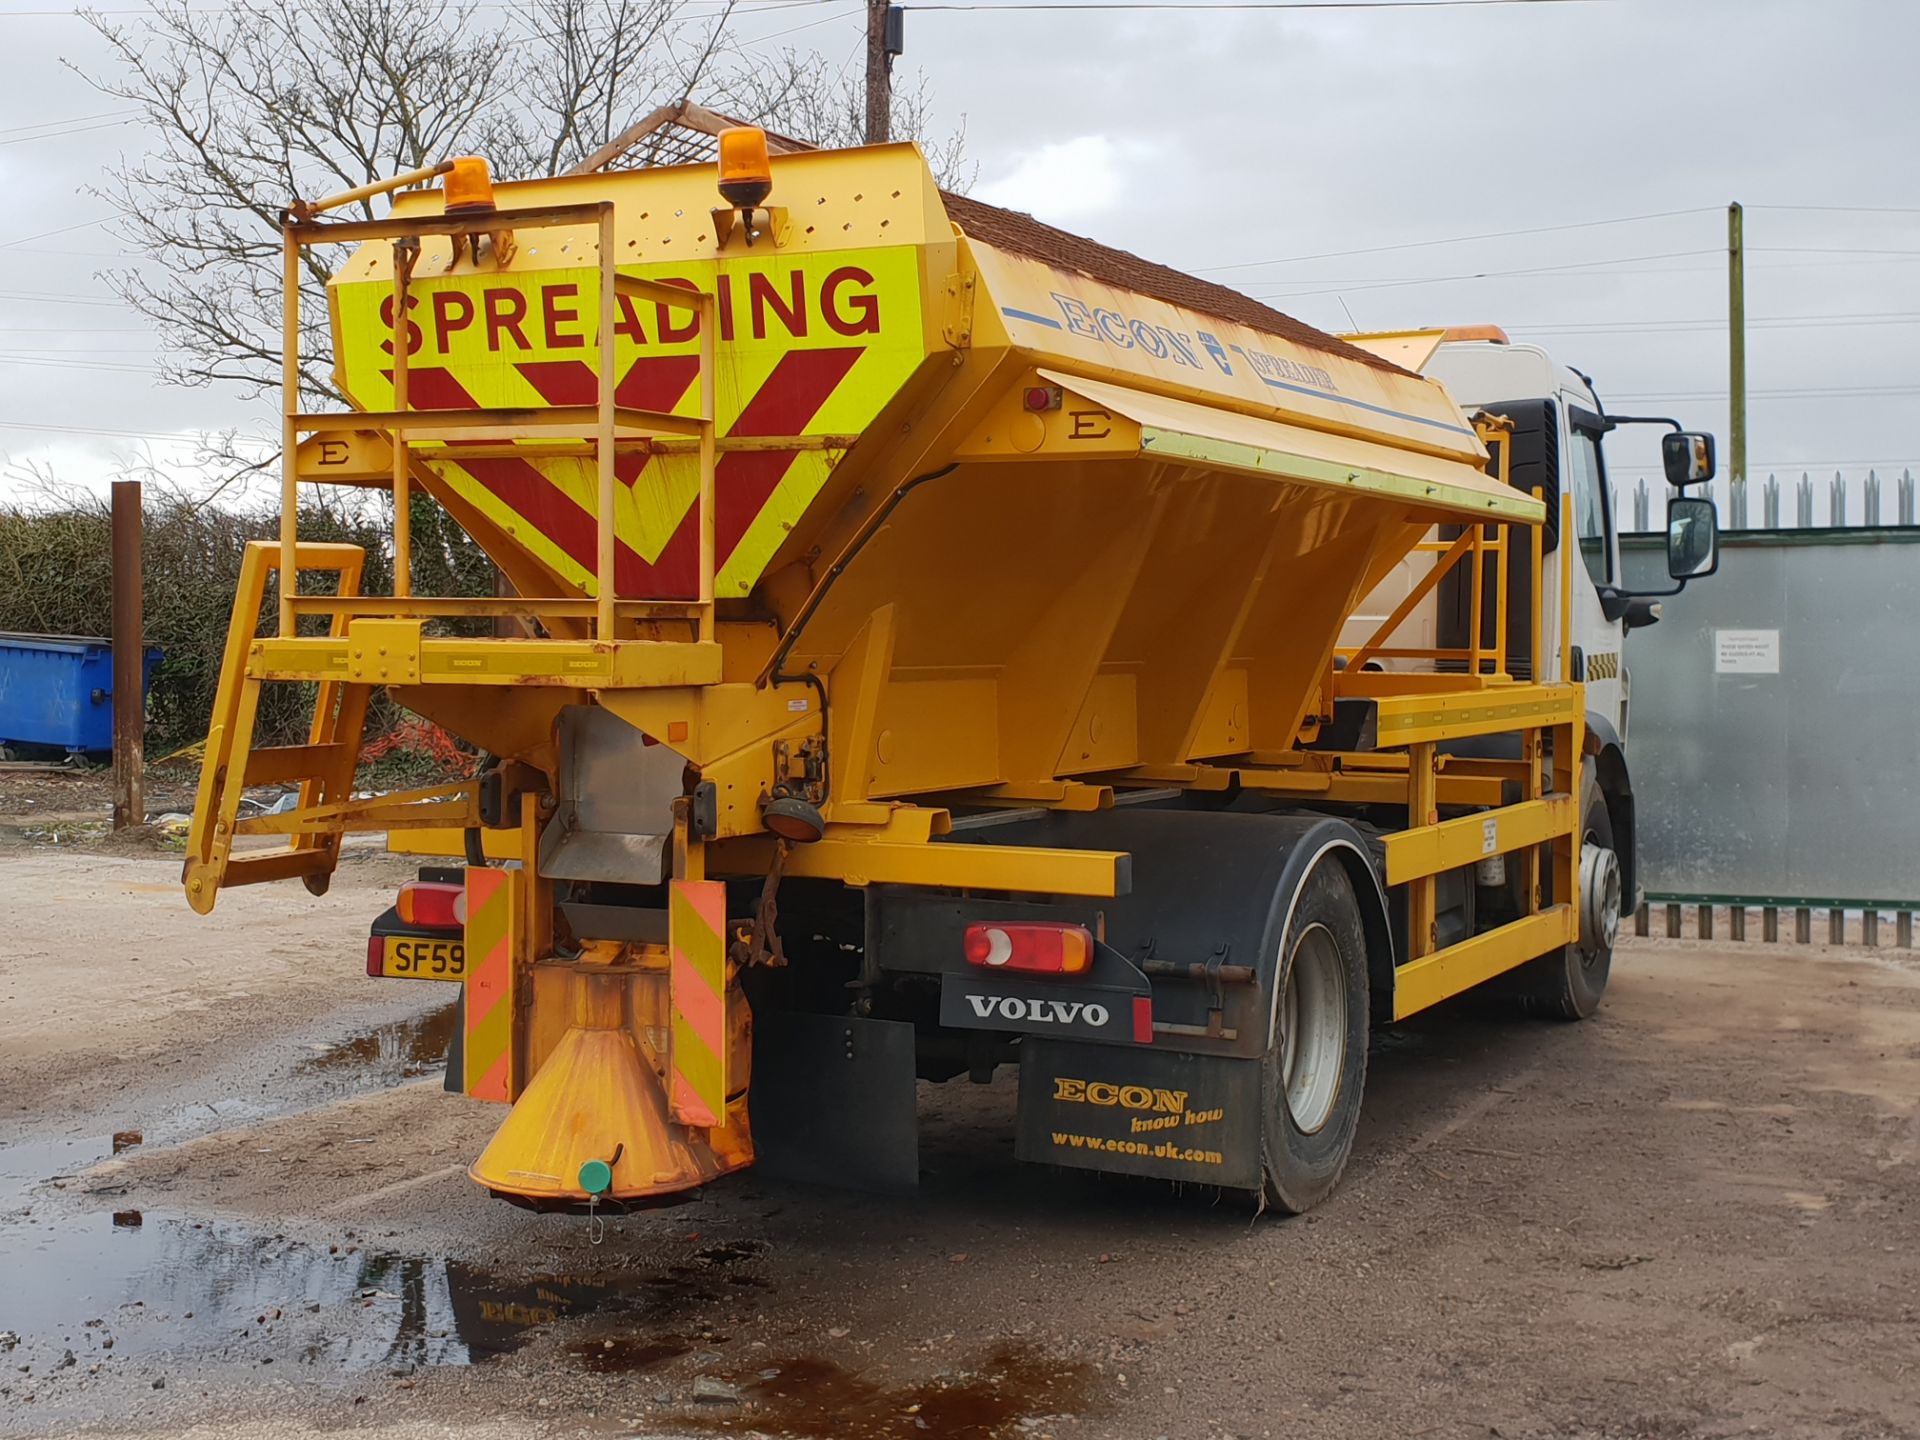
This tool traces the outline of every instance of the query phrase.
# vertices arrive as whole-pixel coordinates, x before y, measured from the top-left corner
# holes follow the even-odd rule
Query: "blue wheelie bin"
[[[29,746],[59,748],[71,755],[111,753],[113,680],[112,644],[106,639],[0,632],[0,747]],[[143,655],[142,702],[162,652],[158,647],[148,647]]]

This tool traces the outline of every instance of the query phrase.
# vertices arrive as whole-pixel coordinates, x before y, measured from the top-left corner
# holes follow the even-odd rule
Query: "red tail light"
[[[983,968],[1056,975],[1077,975],[1087,972],[1092,966],[1094,941],[1089,931],[1079,925],[998,922],[970,924],[965,930],[964,951],[968,963]]]
[[[366,956],[366,973],[369,977],[378,978],[383,977],[384,947],[384,937],[377,935],[371,935],[368,940]]]
[[[433,929],[461,930],[465,919],[464,886],[458,883],[434,881],[410,881],[401,886],[396,904],[399,917],[404,924]]]

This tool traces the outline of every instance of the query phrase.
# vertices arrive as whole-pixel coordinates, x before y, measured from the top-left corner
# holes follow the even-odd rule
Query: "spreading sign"
[[[717,301],[716,428],[721,438],[856,435],[865,430],[925,356],[917,251],[901,247],[832,253],[779,254],[634,270],[652,281],[714,292]],[[599,286],[597,268],[585,266],[416,278],[409,291],[404,330],[410,408],[441,411],[593,404],[597,395]],[[583,593],[595,593],[597,466],[591,457],[538,456],[534,441],[526,456],[434,462],[435,471],[449,487]],[[656,454],[628,446],[616,458],[616,585],[621,598],[693,598],[698,590],[697,459],[690,453]],[[717,595],[748,594],[792,525],[824,484],[838,453],[797,447],[723,452],[716,471]],[[700,336],[698,312],[619,296],[614,327],[617,402],[626,407],[690,416],[697,414]],[[347,389],[361,409],[392,409],[393,297],[389,280],[336,283],[334,297]]]

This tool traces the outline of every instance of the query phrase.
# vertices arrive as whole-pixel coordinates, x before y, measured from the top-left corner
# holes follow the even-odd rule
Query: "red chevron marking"
[[[528,461],[509,458],[458,461],[477,482],[552,541],[590,573],[596,565],[597,527],[593,514],[575,502]],[[616,541],[616,593],[625,597],[690,598],[697,597],[697,539],[684,524],[652,565],[622,541]],[[440,367],[410,368],[410,398],[420,410],[457,410],[481,408],[450,371]],[[637,454],[622,458],[637,476],[647,457]]]
[[[699,372],[699,359],[693,355],[636,357],[616,389],[616,400],[619,404],[668,414],[679,404]],[[519,362],[515,367],[549,405],[597,404],[597,376],[591,367],[582,361]],[[615,465],[616,478],[631,489],[652,458],[645,450],[631,450],[618,453]]]
[[[861,355],[863,347],[787,351],[728,432],[731,437],[801,434]],[[717,565],[722,568],[789,468],[798,451],[738,452],[722,457],[716,469],[717,514],[715,523]]]
[[[667,413],[679,404],[698,375],[699,361],[695,354],[636,357],[616,388],[617,405]],[[597,402],[597,380],[595,372],[584,360],[519,362],[515,367],[550,405],[590,405]]]
[[[801,434],[864,351],[856,347],[787,351],[726,434],[735,437]],[[588,570],[594,568],[597,531],[594,517],[525,459],[476,459],[459,463],[484,487]],[[739,452],[722,457],[716,469],[716,557],[723,568],[783,478],[798,451]],[[697,593],[697,526],[692,507],[652,565],[622,541],[616,545],[616,590],[622,597],[693,598]],[[635,359],[616,391],[619,404],[665,412],[677,406],[699,373],[696,356],[658,356]],[[590,404],[598,386],[592,369],[582,361],[522,362],[516,367],[548,404]],[[481,408],[450,371],[439,366],[410,369],[410,397],[417,410],[454,410]],[[616,475],[631,487],[648,465],[649,455],[632,451],[616,458]]]

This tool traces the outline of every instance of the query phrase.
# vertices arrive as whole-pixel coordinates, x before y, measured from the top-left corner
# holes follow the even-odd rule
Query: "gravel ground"
[[[1015,1164],[1010,1080],[924,1090],[922,1191],[909,1201],[776,1185],[747,1172],[681,1205],[611,1220],[598,1246],[581,1218],[536,1216],[482,1198],[463,1174],[502,1112],[440,1091],[431,1061],[446,1032],[443,989],[360,976],[365,927],[402,871],[380,858],[347,864],[324,900],[291,886],[233,892],[204,920],[178,898],[176,861],[16,848],[0,848],[7,931],[0,954],[0,1435],[98,1432],[263,1439],[353,1429],[375,1434],[888,1437],[1659,1437],[1920,1436],[1920,968],[1908,953],[1638,941],[1620,954],[1607,1008],[1583,1026],[1529,1023],[1467,1000],[1378,1039],[1357,1155],[1337,1196],[1305,1220],[1255,1219],[1243,1199]],[[143,1142],[113,1155],[110,1133],[132,1128]]]

